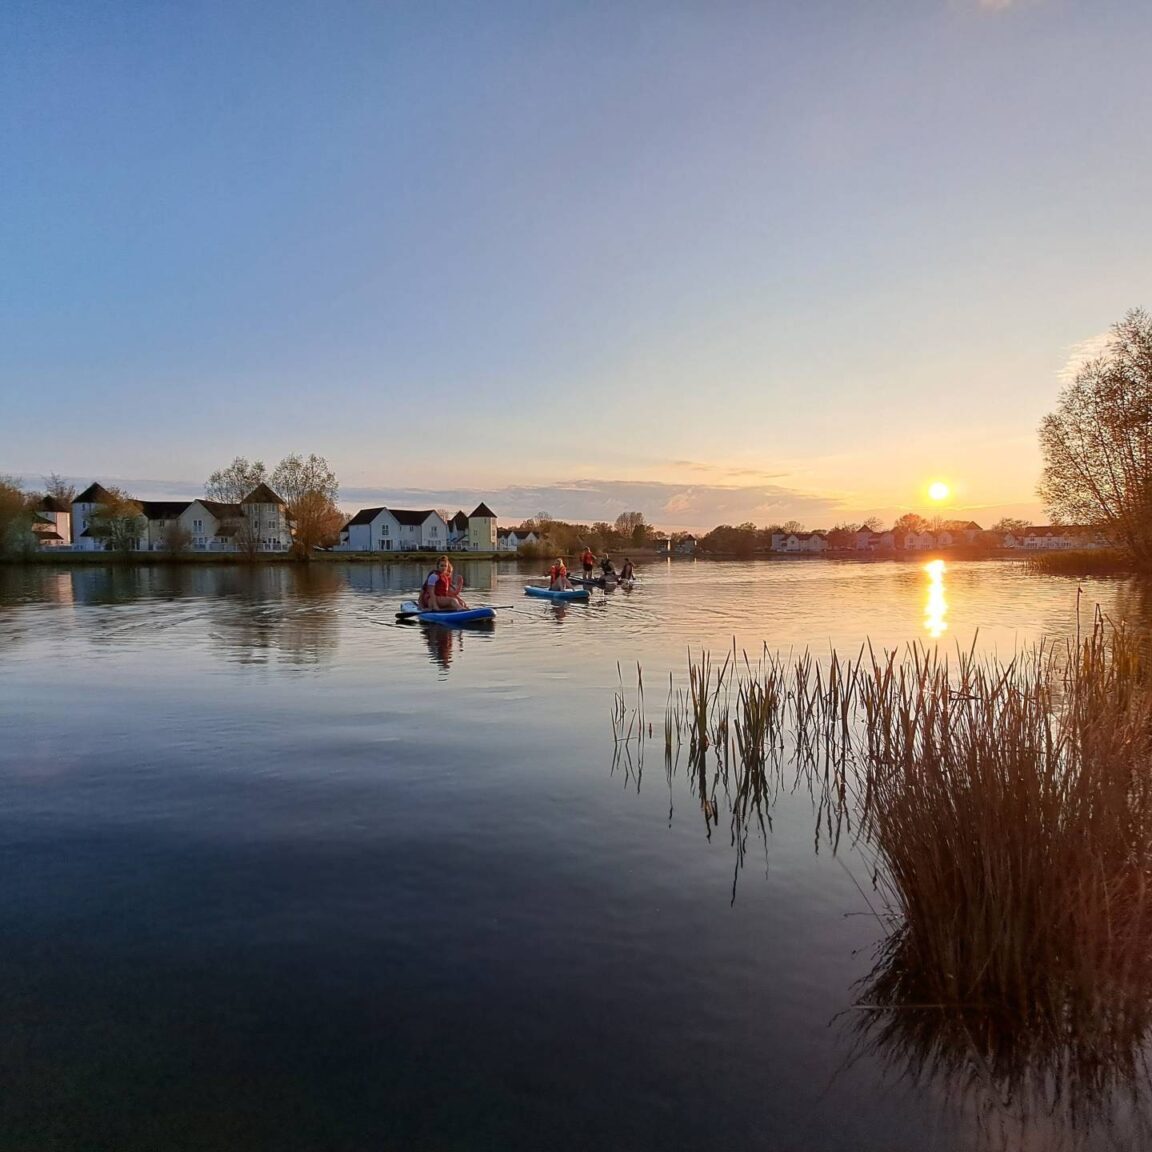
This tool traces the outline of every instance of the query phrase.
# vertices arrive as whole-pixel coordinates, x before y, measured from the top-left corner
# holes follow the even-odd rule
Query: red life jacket
[[[550,568],[549,573],[550,580],[553,582],[561,581],[567,577],[567,571],[566,566],[562,565],[554,565]]]
[[[430,596],[443,597],[452,597],[453,593],[450,581],[447,573],[441,573],[437,570],[432,570],[426,577],[422,587],[420,600],[421,606],[428,606],[430,602]],[[436,582],[433,588],[429,590],[428,579],[432,576],[436,576]]]

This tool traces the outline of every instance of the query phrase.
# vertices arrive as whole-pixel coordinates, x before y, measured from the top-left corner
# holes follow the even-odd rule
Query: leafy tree
[[[911,512],[903,515],[895,521],[893,528],[894,532],[911,533],[920,533],[928,531],[930,527],[929,521],[923,516]]]
[[[8,555],[32,549],[31,527],[33,522],[32,501],[16,477],[0,475],[0,555]]]
[[[1133,309],[1113,327],[1105,354],[1083,365],[1072,382],[1061,391],[1056,410],[1044,417],[1039,430],[1039,442],[1044,464],[1038,492],[1055,523],[1089,524],[1099,528],[1125,549],[1141,568],[1152,567],[1152,316],[1140,309]]]
[[[212,473],[205,485],[205,496],[212,500],[225,503],[237,504],[261,483],[268,480],[266,466],[260,461],[249,462],[246,458],[238,456],[225,468]]]
[[[90,517],[88,530],[91,535],[104,540],[106,548],[126,553],[135,549],[146,526],[146,520],[139,504],[120,488],[112,487],[107,489],[107,498],[95,507]]]
[[[339,488],[337,477],[323,457],[311,453],[306,459],[296,454],[291,454],[280,462],[272,474],[270,484],[284,501],[289,515],[294,522],[295,551],[302,559],[310,559],[315,548],[331,536],[333,523],[338,520],[335,530],[337,540],[345,518],[336,505]]]

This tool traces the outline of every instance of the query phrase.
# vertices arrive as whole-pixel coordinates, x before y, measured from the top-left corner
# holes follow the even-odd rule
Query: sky
[[[453,0],[117,0],[7,0],[0,8],[0,470],[37,487],[46,473],[123,485],[139,498],[197,497],[209,473],[240,455],[272,464],[290,452],[322,454],[340,477],[342,506],[470,508],[484,499],[506,525],[541,512],[565,520],[608,520],[633,509],[666,530],[798,520],[810,528],[928,509],[928,483],[947,482],[952,496],[935,510],[990,524],[1005,514],[1042,522],[1036,430],[1080,356],[1132,307],[1152,307],[1151,5],[1133,0],[651,0]]]

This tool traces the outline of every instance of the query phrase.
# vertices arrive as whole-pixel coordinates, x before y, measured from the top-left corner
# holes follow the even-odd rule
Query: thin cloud
[[[1085,364],[1103,355],[1107,350],[1111,336],[1111,332],[1104,332],[1073,345],[1068,351],[1066,363],[1057,373],[1058,379],[1064,384],[1072,383],[1080,370]]]

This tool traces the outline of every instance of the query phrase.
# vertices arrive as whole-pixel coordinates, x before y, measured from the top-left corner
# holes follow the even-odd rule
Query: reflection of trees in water
[[[346,584],[341,572],[327,565],[277,565],[236,566],[219,570],[211,616],[212,635],[229,659],[241,663],[258,664],[280,659],[295,665],[314,665],[330,659],[338,646],[338,598]]]
[[[709,835],[724,813],[735,852],[733,891],[753,832],[767,857],[773,807],[784,782],[808,791],[816,805],[816,850],[848,840],[867,859],[885,933],[849,1021],[858,1054],[872,1054],[919,1086],[933,1085],[981,1119],[980,1141],[988,1147],[1082,1147],[1116,1135],[1116,1147],[1152,1146],[1152,1107],[1147,1046],[1152,1017],[1152,664],[1142,638],[1109,632],[1099,619],[1075,655],[1039,650],[1006,666],[961,655],[953,667],[939,654],[914,647],[903,660],[890,653],[822,668],[806,654],[790,666],[766,653],[754,668],[731,653],[719,669],[704,656],[692,662],[687,690],[670,690],[664,718],[665,771],[671,799],[681,763]],[[618,766],[640,786],[645,742],[652,737],[639,676],[635,707],[627,708],[621,687],[614,710]]]

